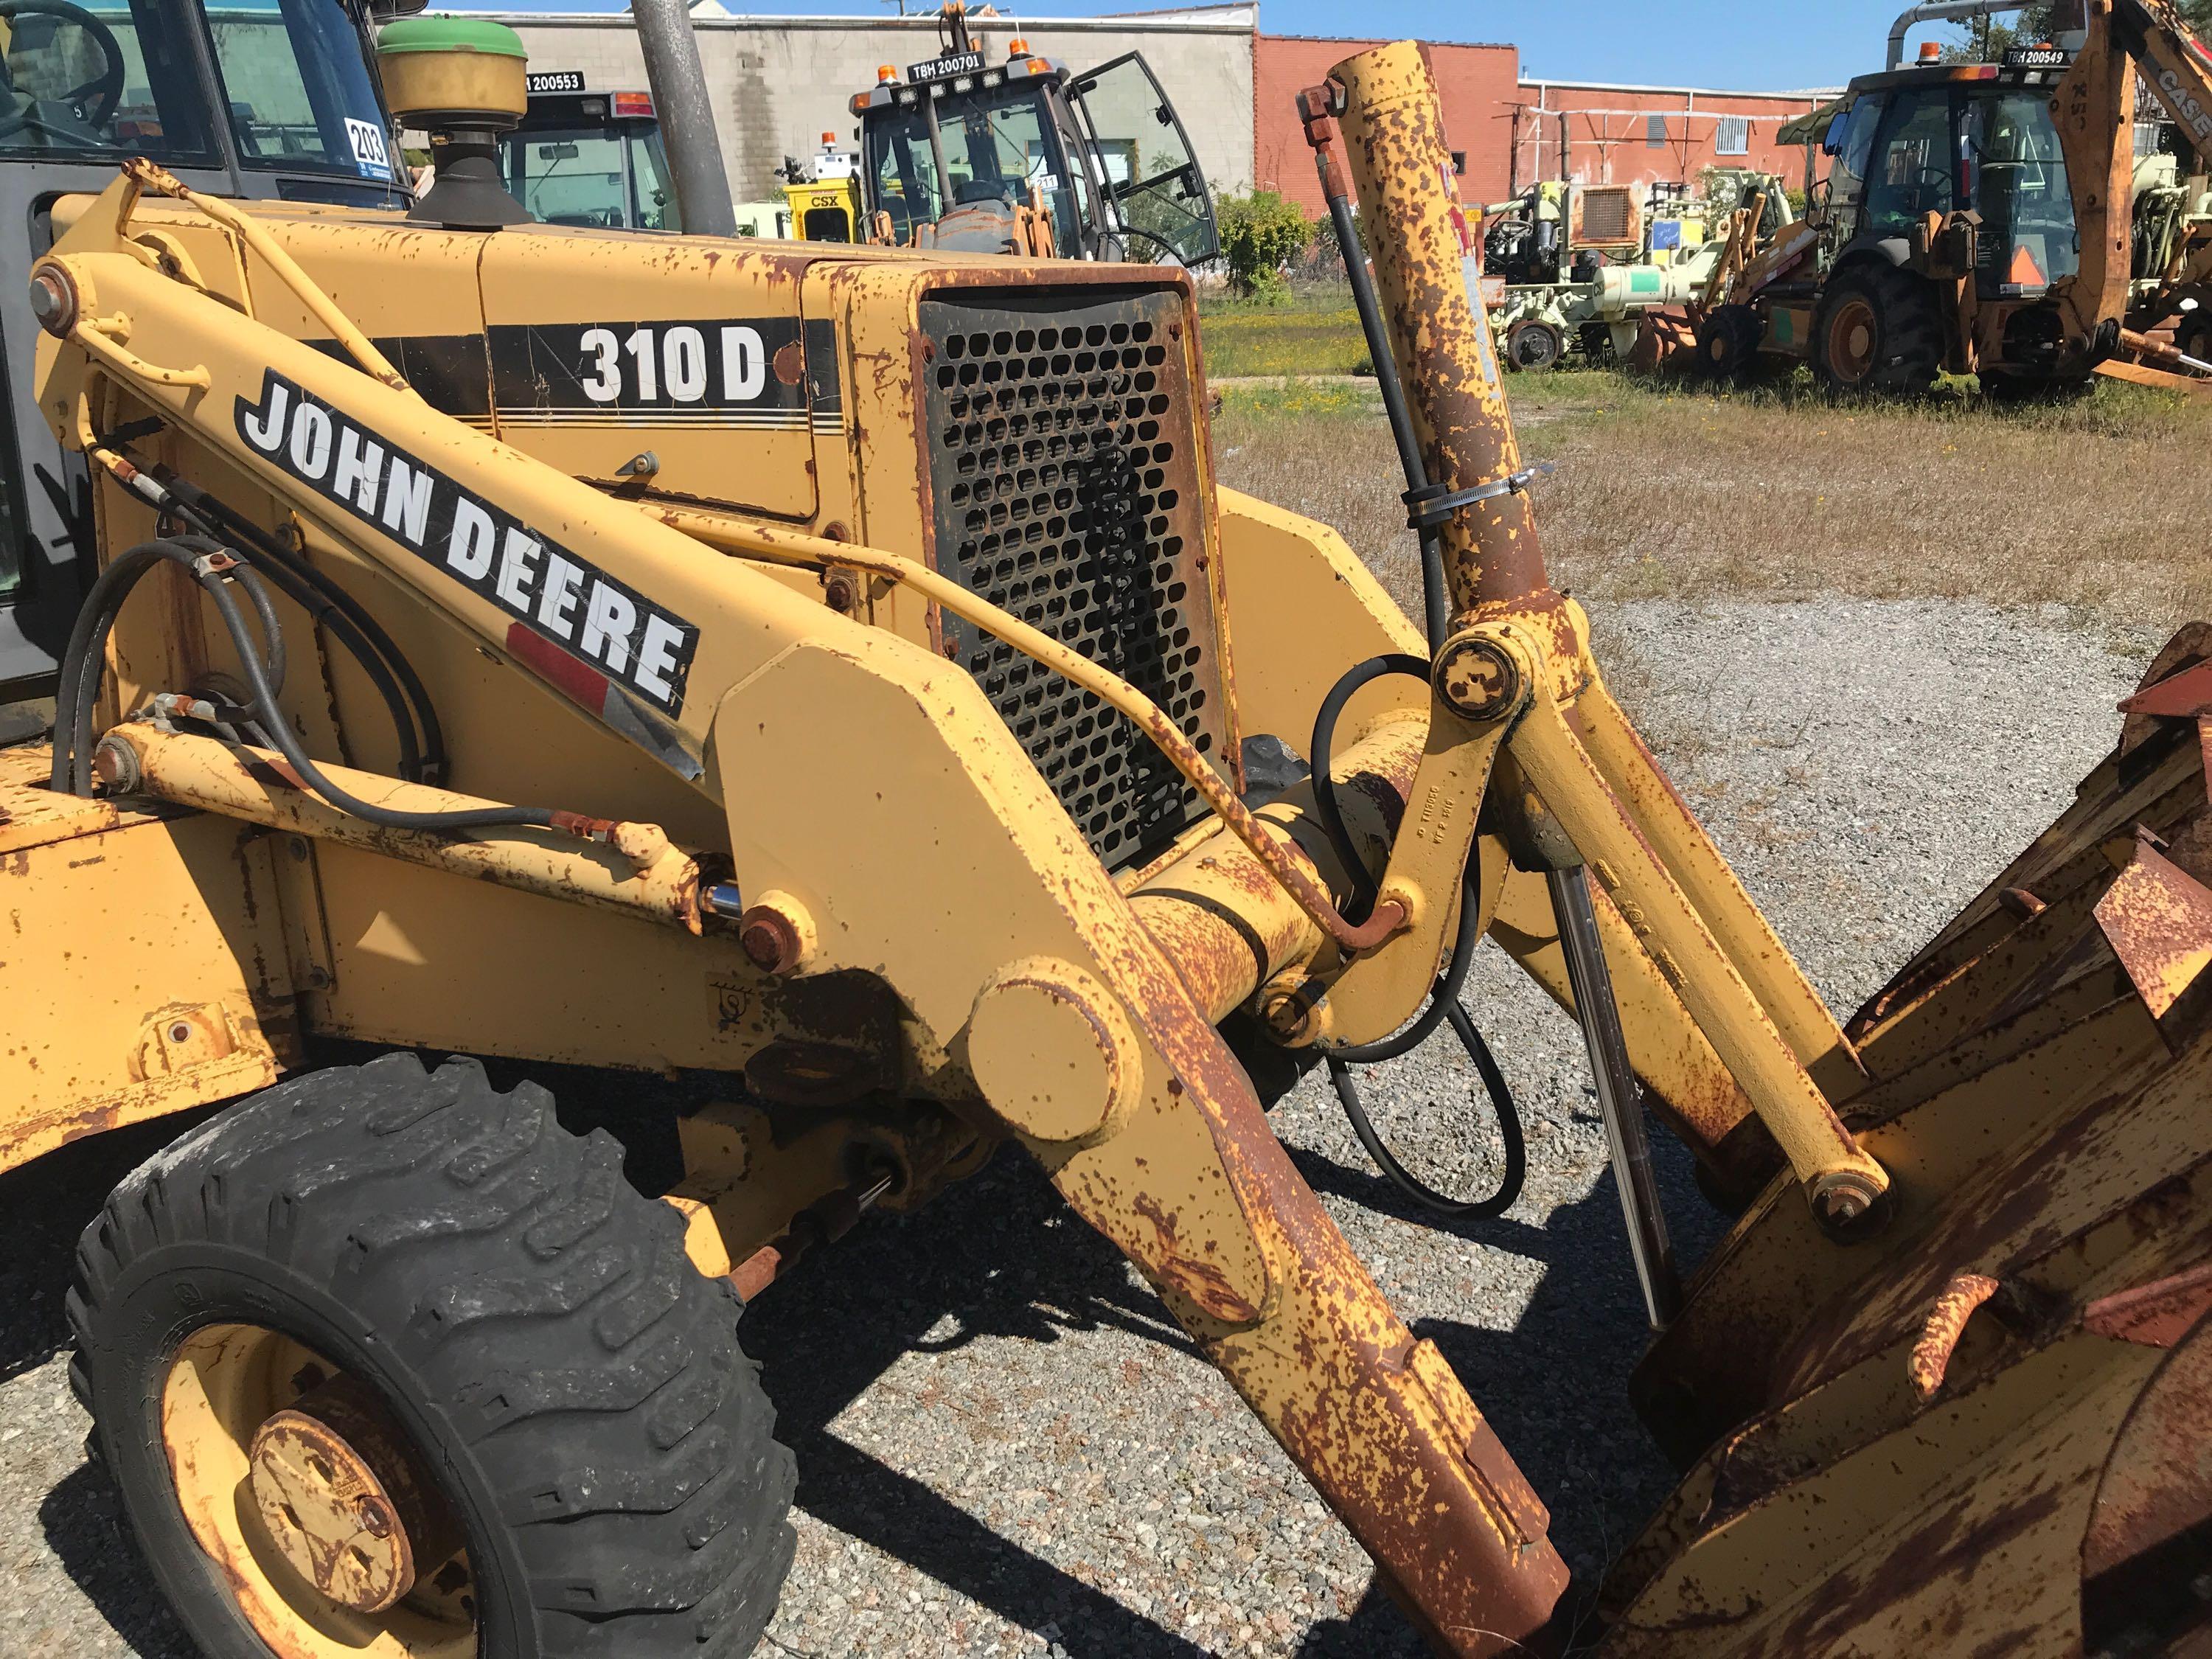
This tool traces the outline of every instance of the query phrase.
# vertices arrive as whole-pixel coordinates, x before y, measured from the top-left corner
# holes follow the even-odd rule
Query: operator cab
[[[208,8],[184,0],[0,0],[0,223],[23,228],[0,240],[0,295],[22,295],[33,262],[52,244],[51,207],[62,196],[96,194],[114,181],[118,164],[134,155],[150,158],[198,191],[230,198],[283,199],[406,210],[413,199],[389,115],[370,65],[369,16],[357,0],[226,0]],[[64,456],[33,401],[34,325],[19,304],[0,332],[0,367],[9,393],[0,403],[0,699],[35,694],[50,680],[84,588],[90,495],[81,458]]]
[[[2052,108],[2053,92],[2071,63],[2069,54],[2052,46],[2014,48],[2001,64],[1929,64],[1860,77],[1851,82],[1823,144],[1832,161],[1825,199],[1814,205],[1833,264],[1863,248],[1907,246],[1926,216],[1969,209],[1980,215],[1976,264],[1978,297],[1990,301],[2033,300],[2079,270],[2080,243],[2067,167]]]
[[[528,108],[518,129],[503,136],[499,145],[501,173],[508,191],[533,216],[544,223],[600,228],[680,232],[683,228],[668,163],[651,97],[642,91],[592,91],[580,70],[528,73]]]
[[[893,244],[999,252],[1012,244],[1014,216],[1032,204],[1049,210],[1054,253],[1064,258],[1169,260],[1192,266],[1215,257],[1220,245],[1210,195],[1179,118],[1140,54],[1130,53],[1076,77],[1015,37],[1000,64],[971,38],[957,6],[947,6],[945,46],[939,57],[899,71],[886,64],[876,87],[851,100],[860,124],[863,203],[871,221],[885,215]]]

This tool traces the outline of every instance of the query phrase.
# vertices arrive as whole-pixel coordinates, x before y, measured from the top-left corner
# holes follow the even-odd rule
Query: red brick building
[[[1462,167],[1462,197],[1471,203],[1497,199],[1505,195],[1510,168],[1512,111],[1524,98],[1519,85],[1518,49],[1510,46],[1433,44],[1428,49],[1441,95],[1447,137]],[[1295,94],[1322,80],[1336,64],[1382,41],[1270,36],[1255,36],[1254,68],[1255,181],[1262,187],[1274,189],[1317,218],[1325,213],[1312,159],[1294,108]]]
[[[1460,166],[1462,198],[1471,203],[1497,202],[1533,182],[1567,174],[1583,183],[1643,184],[1676,182],[1694,185],[1705,167],[1716,165],[1754,167],[1779,173],[1794,184],[1802,179],[1804,151],[1775,143],[1780,127],[1832,96],[1814,92],[1765,94],[1522,79],[1515,46],[1432,43],[1427,48],[1441,93],[1447,137]],[[1254,183],[1280,192],[1316,218],[1325,211],[1293,101],[1297,92],[1321,81],[1335,64],[1380,41],[1255,34],[1254,38]]]
[[[1805,158],[1802,146],[1784,148],[1775,142],[1779,128],[1835,96],[1832,92],[1759,94],[1525,79],[1520,82],[1508,143],[1515,179],[1521,184],[1565,175],[1584,183],[1633,184],[1677,182],[1694,185],[1704,168],[1714,166],[1747,167],[1778,173],[1793,185],[1802,182]],[[1564,141],[1568,165],[1560,165]]]

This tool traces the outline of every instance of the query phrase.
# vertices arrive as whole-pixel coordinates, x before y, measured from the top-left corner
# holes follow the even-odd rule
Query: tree
[[[1298,207],[1272,190],[1259,189],[1244,195],[1224,195],[1218,198],[1217,214],[1232,293],[1279,304],[1289,292],[1280,268],[1303,252],[1312,235],[1313,227]]]
[[[2021,8],[2014,21],[2007,24],[1988,17],[1953,25],[1954,40],[1946,46],[1943,56],[1945,62],[2000,62],[2005,51],[2014,45],[2032,45],[2052,40],[2068,27],[2068,18],[2079,18],[2078,6],[2065,0],[2048,0]],[[2212,0],[2177,0],[2176,9],[2188,27],[2201,36],[2212,35]]]

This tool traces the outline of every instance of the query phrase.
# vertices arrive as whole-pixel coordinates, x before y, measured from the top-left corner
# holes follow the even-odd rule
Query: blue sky
[[[1260,0],[1263,27],[1274,33],[1380,36],[1511,43],[1520,46],[1524,70],[1534,76],[1759,89],[1840,84],[1855,74],[1877,70],[1889,22],[1905,8],[1899,0],[1490,0],[1478,4],[1443,4],[1432,0]],[[723,0],[732,11],[886,15],[896,9],[892,0]],[[1174,0],[998,0],[1000,9],[1029,16],[1086,15],[1174,3]],[[624,0],[456,0],[469,9],[610,10],[621,9]],[[1943,26],[1923,26],[1915,40],[1942,35]],[[927,9],[934,0],[907,0],[911,9]]]

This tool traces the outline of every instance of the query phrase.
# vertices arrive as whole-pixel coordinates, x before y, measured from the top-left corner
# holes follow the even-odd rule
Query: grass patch
[[[1207,374],[1212,380],[1264,376],[1352,374],[1366,367],[1367,348],[1346,288],[1337,285],[1297,290],[1289,303],[1276,307],[1221,296],[1201,301],[1200,333]]]
[[[1528,458],[1556,460],[1559,471],[1534,487],[1537,518],[1555,581],[1598,599],[1729,595],[1785,599],[1826,590],[1872,598],[1976,598],[2002,605],[2059,604],[2117,621],[2168,627],[2212,611],[2212,483],[2203,465],[2212,410],[2142,388],[2100,383],[2093,396],[2057,406],[1996,407],[1959,386],[1911,404],[1837,404],[1805,381],[1739,392],[1654,386],[1618,374],[1592,372],[1510,379],[1508,388]],[[1418,611],[1419,583],[1413,539],[1404,530],[1396,463],[1376,398],[1365,388],[1232,388],[1213,426],[1223,481],[1334,526],[1374,565],[1401,603]],[[1340,401],[1318,397],[1333,389],[1358,395]]]

